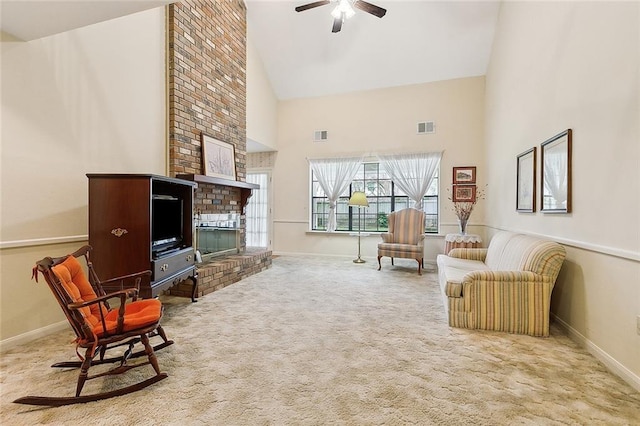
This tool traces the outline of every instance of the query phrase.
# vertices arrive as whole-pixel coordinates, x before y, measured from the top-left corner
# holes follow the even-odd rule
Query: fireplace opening
[[[240,218],[237,213],[223,214],[197,214],[195,222],[195,234],[197,255],[198,261],[205,262],[214,257],[240,253],[241,246],[240,235],[241,235]]]

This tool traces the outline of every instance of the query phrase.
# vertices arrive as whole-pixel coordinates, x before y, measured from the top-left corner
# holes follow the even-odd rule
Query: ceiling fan
[[[386,13],[386,9],[380,7],[367,2],[363,0],[322,0],[296,7],[294,11],[301,12],[310,9],[329,4],[333,2],[339,3],[337,5],[331,13],[334,18],[332,32],[336,33],[340,31],[345,20],[351,17],[355,14],[354,7],[380,18],[382,18]]]

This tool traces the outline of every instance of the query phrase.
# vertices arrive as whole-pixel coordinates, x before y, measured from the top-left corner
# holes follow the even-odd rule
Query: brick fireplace
[[[246,182],[246,6],[242,0],[209,1],[193,0],[184,0],[168,6],[168,28],[169,168],[169,176],[202,174],[201,134],[203,133],[235,146],[236,182]],[[240,253],[233,258],[219,259],[199,266],[199,295],[203,295],[240,280],[244,276],[266,269],[271,263],[271,252],[246,250],[246,217],[242,208],[248,192],[232,185],[199,182],[194,199],[194,210],[205,214],[236,213],[240,215]],[[171,292],[179,294],[184,290],[181,285]]]

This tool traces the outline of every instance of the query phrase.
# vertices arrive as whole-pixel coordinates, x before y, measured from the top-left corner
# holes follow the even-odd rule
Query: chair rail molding
[[[0,249],[20,248],[27,247],[42,246],[59,244],[80,242],[84,242],[88,241],[88,235],[76,235],[72,236],[52,237],[32,239],[4,241],[0,241]]]
[[[486,228],[526,234],[534,236],[553,240],[564,245],[580,249],[623,259],[638,262],[640,262],[640,252],[622,249],[596,244],[560,237],[526,231],[507,228],[484,225]]]

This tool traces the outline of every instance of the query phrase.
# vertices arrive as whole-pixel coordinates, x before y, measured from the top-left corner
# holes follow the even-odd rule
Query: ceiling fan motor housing
[[[336,33],[342,29],[343,22],[351,17],[355,14],[354,7],[377,17],[382,18],[386,13],[386,9],[380,7],[367,2],[363,0],[322,0],[295,7],[295,9],[298,13],[304,11],[329,4],[333,2],[338,2],[338,5],[333,9],[332,14],[334,20],[331,32]]]

